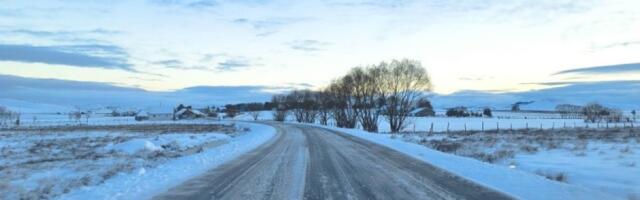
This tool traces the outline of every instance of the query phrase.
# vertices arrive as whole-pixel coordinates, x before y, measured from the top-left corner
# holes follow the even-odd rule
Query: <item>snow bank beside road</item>
[[[508,168],[503,166],[493,165],[472,159],[444,153],[416,144],[390,138],[389,135],[374,134],[359,130],[320,126],[318,126],[338,131],[370,141],[390,148],[426,162],[472,181],[513,196],[520,199],[542,199],[546,200],[579,199],[585,200],[594,199],[617,199],[617,198],[604,193],[586,189],[581,187],[548,180],[540,176]]]
[[[171,160],[155,168],[149,169],[140,168],[137,173],[123,174],[119,174],[100,185],[81,188],[59,198],[62,199],[148,199],[155,195],[220,165],[256,148],[270,139],[276,134],[276,130],[271,126],[247,123],[237,123],[238,126],[250,128],[250,132],[231,138],[228,143],[214,148],[206,150],[204,152]]]

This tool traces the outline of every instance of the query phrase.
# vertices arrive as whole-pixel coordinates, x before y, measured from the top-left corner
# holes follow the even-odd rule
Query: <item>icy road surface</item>
[[[165,193],[155,197],[155,199],[314,199],[495,199],[511,199],[511,197],[496,191],[485,188],[453,175],[431,165],[385,147],[335,131],[303,125],[271,123],[278,131],[278,135],[256,150],[169,190]]]

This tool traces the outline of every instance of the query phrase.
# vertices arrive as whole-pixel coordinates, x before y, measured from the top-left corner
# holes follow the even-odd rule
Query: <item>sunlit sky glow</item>
[[[372,64],[395,58],[409,58],[421,61],[431,75],[437,93],[449,93],[462,90],[507,91],[534,89],[567,82],[613,80],[640,80],[640,65],[606,68],[611,70],[586,70],[555,74],[564,70],[640,62],[640,1],[634,0],[486,0],[458,0],[454,1],[426,0],[298,1],[242,0],[237,1],[193,0],[102,1],[98,0],[38,1],[0,0],[0,73],[18,76],[104,82],[153,90],[170,90],[199,85],[304,85],[322,86],[354,66]]]

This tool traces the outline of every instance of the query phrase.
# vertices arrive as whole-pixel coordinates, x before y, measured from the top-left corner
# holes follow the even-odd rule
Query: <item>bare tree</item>
[[[292,112],[297,122],[302,123],[314,123],[317,116],[317,111],[318,107],[315,93],[309,90],[295,90],[287,95],[286,101],[286,105]]]
[[[89,120],[92,114],[92,111],[88,111],[84,113],[85,120],[87,125],[89,124]]]
[[[431,82],[426,70],[421,65],[418,61],[405,59],[401,60],[393,60],[387,65],[381,66],[386,69],[382,79],[383,82],[382,87],[383,96],[385,97],[384,104],[384,110],[385,116],[390,124],[391,132],[397,133],[407,125],[406,120],[411,111],[412,105],[414,105],[417,100],[423,97],[424,93],[431,90]]]
[[[249,111],[249,113],[253,119],[255,121],[257,121],[258,120],[260,115],[260,111]]]
[[[4,126],[8,124],[7,121],[9,121],[12,117],[12,112],[5,107],[1,106],[0,107],[0,126]]]
[[[597,103],[590,103],[582,108],[582,113],[585,117],[585,121],[593,123],[602,121],[604,117],[609,115],[610,111],[609,109]]]
[[[304,111],[302,107],[303,97],[304,99],[302,91],[298,90],[294,90],[286,96],[286,101],[285,105],[292,113],[295,119],[298,123],[302,123],[304,120]]]
[[[303,119],[302,121],[306,123],[315,123],[318,114],[318,110],[317,95],[313,92],[309,90],[303,90],[302,93],[303,98],[300,106],[302,109]]]
[[[18,112],[16,115],[16,117],[15,126],[18,127],[19,127],[21,123],[20,118],[21,120],[21,116]]]
[[[576,118],[580,117],[583,107],[577,105],[565,104],[561,104],[556,106],[555,110],[560,114],[562,118]]]
[[[288,114],[288,109],[286,105],[286,98],[288,98],[284,95],[275,95],[272,97],[273,111],[273,120],[276,121],[281,121],[279,122],[285,121]]]
[[[385,74],[387,69],[385,68],[384,63],[378,66],[373,66],[365,68],[361,67],[357,67],[352,69],[345,78],[353,80],[352,88],[353,94],[353,98],[355,102],[355,108],[358,115],[358,119],[364,130],[371,132],[378,132],[378,119],[381,113],[381,107],[382,99],[384,99],[384,95],[381,90],[383,84],[382,79],[383,75]]]
[[[331,84],[326,90],[330,96],[330,98],[334,100],[332,108],[332,115],[335,120],[338,127],[347,128],[355,128],[357,123],[358,115],[357,111],[355,108],[355,102],[353,97],[353,93],[352,89],[353,83],[352,79],[348,77],[345,77],[341,79],[334,80]]]
[[[74,121],[79,124],[81,123],[82,113],[83,112],[75,111],[77,112],[69,113],[70,119],[76,120]]]
[[[318,106],[318,115],[319,121],[321,125],[327,125],[329,120],[331,116],[331,111],[333,99],[332,101],[327,91],[321,91],[316,93],[316,98]]]

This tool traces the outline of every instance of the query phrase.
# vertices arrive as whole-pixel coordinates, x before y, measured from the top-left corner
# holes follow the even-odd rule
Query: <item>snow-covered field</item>
[[[558,182],[574,185],[606,193],[622,199],[636,199],[640,197],[640,129],[620,128],[600,129],[591,129],[535,130],[521,130],[483,133],[475,131],[466,133],[462,131],[446,133],[441,132],[432,134],[425,132],[400,134],[396,135],[388,134],[369,134],[354,130],[348,130],[359,136],[371,139],[394,140],[419,144],[446,153],[472,158],[490,164],[501,166],[506,169],[521,171]],[[427,157],[427,161],[431,162],[438,157]],[[447,164],[444,168],[452,167]]]
[[[412,142],[405,141],[403,137],[398,135],[384,134],[373,134],[360,130],[329,127],[332,129],[344,132],[388,147],[429,163],[483,185],[514,196],[521,199],[615,199],[634,198],[634,196],[627,196],[627,194],[612,194],[609,190],[596,189],[581,185],[555,181],[550,180],[542,176],[523,170],[518,167],[513,168],[508,166],[496,165],[470,158],[458,156],[434,150],[425,146]],[[594,171],[593,176],[599,176]],[[408,138],[414,138],[409,135]]]
[[[464,118],[448,117],[409,117],[403,132],[421,132],[430,131],[433,123],[433,132],[460,131],[468,130],[471,131],[479,131],[483,130],[487,131],[519,129],[528,129],[532,130],[541,129],[585,128],[599,128],[636,127],[640,126],[640,123],[585,123],[583,119],[566,119],[562,118],[558,115],[542,113],[528,113],[528,114],[513,112],[495,112],[494,117],[490,118],[482,117],[468,117]],[[384,116],[380,116],[379,121],[379,132],[390,132],[390,127]],[[271,111],[261,111],[257,120],[272,120],[273,116]],[[248,113],[242,113],[233,119],[244,120],[252,121],[253,117]],[[291,113],[287,116],[287,121],[295,122],[295,119]],[[329,126],[335,125],[335,121],[329,120]]]
[[[171,124],[171,129],[161,126],[170,122],[155,124],[145,123],[133,125],[106,126],[54,127],[50,129],[45,127],[0,131],[0,180],[0,199],[49,199],[53,198],[72,199],[136,199],[147,198],[152,194],[164,190],[250,150],[265,142],[275,134],[275,130],[267,126],[243,123],[215,122],[196,121],[191,124],[187,121],[183,121],[178,124]]]

